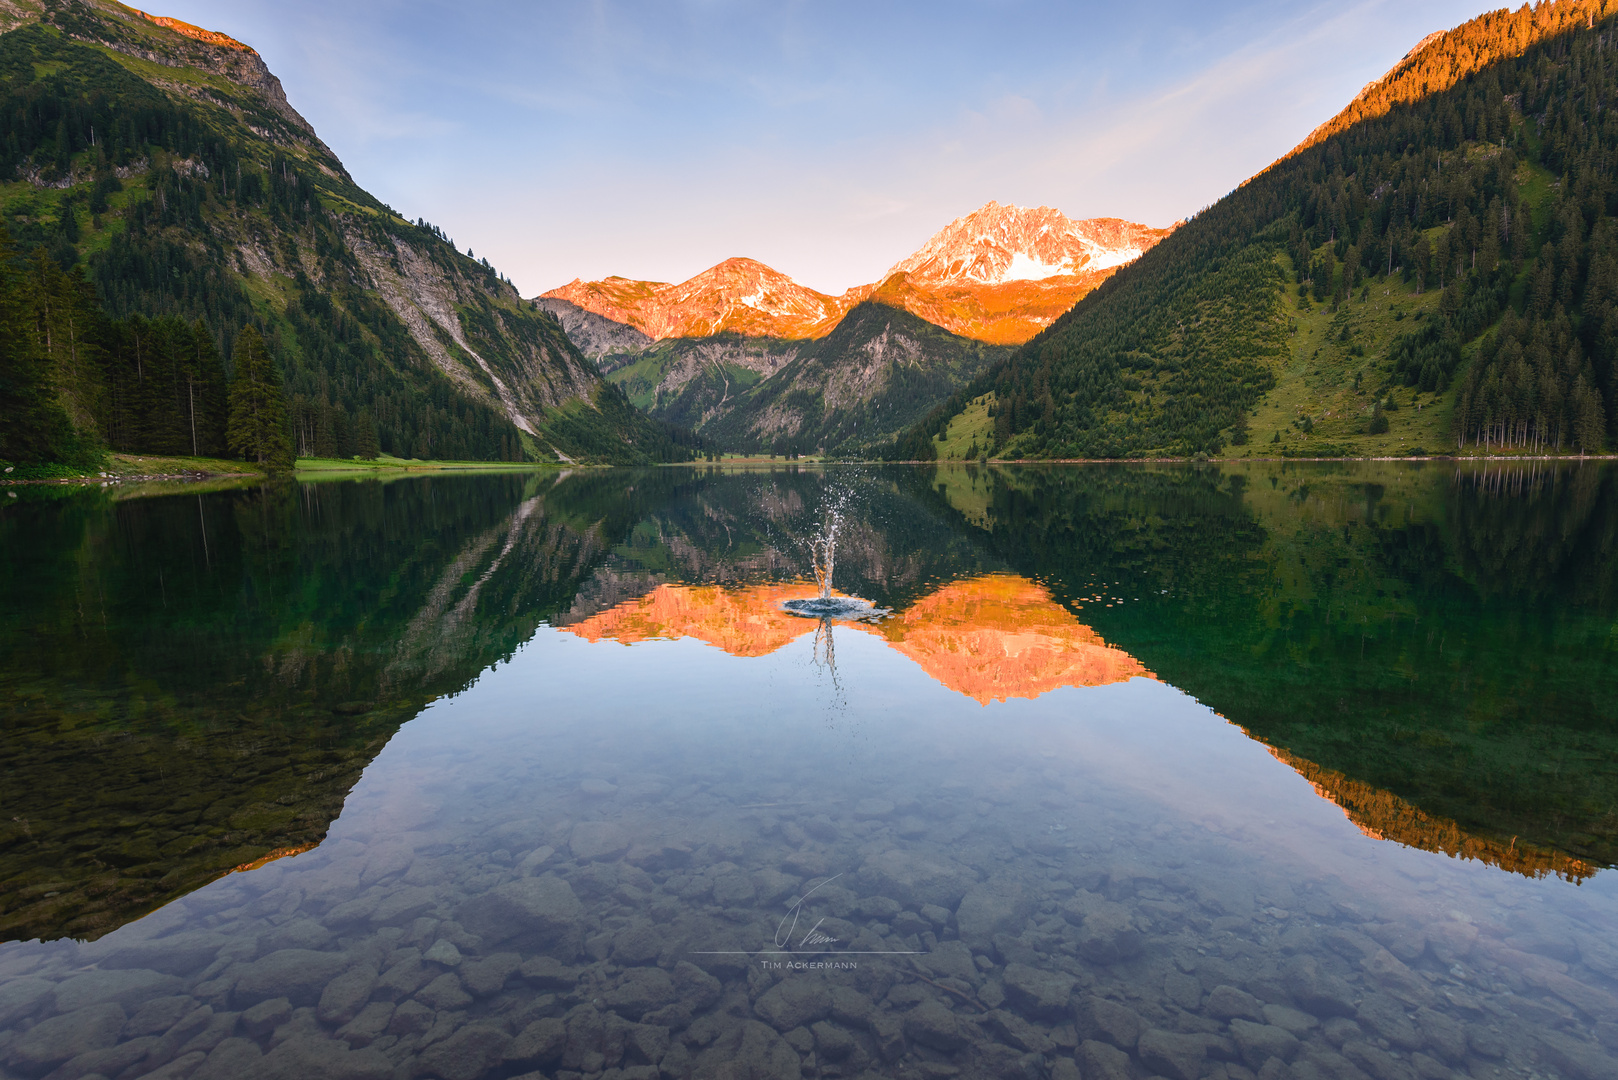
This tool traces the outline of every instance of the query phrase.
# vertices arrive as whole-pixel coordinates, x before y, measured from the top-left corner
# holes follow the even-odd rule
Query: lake
[[[269,485],[227,491],[12,488],[0,512],[0,1077],[341,1078],[994,1077],[1064,1080],[1415,1080],[1618,1076],[1618,538],[1618,469],[1604,463],[1258,463],[1247,465],[593,470]],[[782,605],[816,595],[809,544],[839,505],[833,588],[875,607],[865,619],[804,619]]]

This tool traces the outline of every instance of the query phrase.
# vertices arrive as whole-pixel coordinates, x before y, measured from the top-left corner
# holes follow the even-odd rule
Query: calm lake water
[[[993,1077],[1064,1080],[1415,1080],[1618,1076],[1618,736],[1618,471],[1606,465],[1270,464],[1245,466],[598,471],[283,485],[203,494],[28,488],[0,504],[0,1077],[310,1078]],[[833,584],[887,612],[871,621],[818,623],[781,608],[814,593],[808,541],[835,500],[845,505]]]

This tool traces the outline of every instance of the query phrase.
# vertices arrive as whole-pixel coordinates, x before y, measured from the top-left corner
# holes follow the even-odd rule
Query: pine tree
[[[60,406],[49,356],[38,348],[36,336],[31,332],[34,305],[26,279],[14,269],[14,246],[4,224],[0,221],[0,460],[22,464],[46,463],[83,458],[85,454],[65,410]]]
[[[1581,375],[1578,379],[1573,393],[1573,437],[1581,452],[1587,454],[1599,453],[1603,448],[1604,412],[1599,394],[1585,376]]]
[[[209,325],[199,317],[191,328],[193,364],[187,375],[188,418],[191,426],[193,454],[204,456],[222,456],[226,451],[226,385],[223,361]]]
[[[367,460],[375,460],[380,454],[377,429],[374,419],[368,410],[361,410],[355,426],[355,456]]]
[[[289,469],[293,462],[293,452],[279,370],[271,358],[258,331],[249,324],[237,335],[234,353],[234,375],[229,388],[229,405],[226,438],[229,449],[272,470]]]
[[[77,432],[77,441],[91,447],[98,442],[96,419],[100,411],[101,396],[99,348],[96,342],[103,319],[93,289],[78,269],[66,274],[43,248],[35,248],[27,264],[24,287],[31,306],[29,328],[34,347],[48,365],[58,402]]]

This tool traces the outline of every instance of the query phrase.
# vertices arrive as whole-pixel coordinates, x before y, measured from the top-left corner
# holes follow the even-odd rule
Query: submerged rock
[[[1199,1080],[1208,1048],[1208,1038],[1202,1035],[1182,1034],[1150,1028],[1140,1036],[1137,1051],[1141,1062],[1150,1069],[1173,1080]]]
[[[996,934],[1018,934],[1036,905],[1035,898],[1019,881],[992,880],[967,889],[954,915],[961,939],[977,951],[986,951]]]
[[[953,910],[978,879],[971,869],[946,856],[935,856],[900,848],[874,854],[865,861],[858,873],[858,880],[871,892],[891,897],[903,904],[935,904]]]
[[[85,1051],[103,1049],[115,1045],[126,1020],[126,1014],[119,1004],[108,1002],[57,1015],[42,1021],[16,1038],[4,1051],[4,1061],[9,1068],[26,1075],[41,1075]]]
[[[42,979],[24,978],[0,985],[0,1029],[8,1028],[19,1021],[25,1019],[52,1000],[56,984]]]
[[[55,1006],[59,1012],[69,1012],[108,1002],[115,1002],[127,1008],[135,1007],[148,998],[172,994],[184,985],[178,977],[143,969],[120,970],[96,970],[72,977],[55,986]]]
[[[326,985],[320,997],[317,1008],[317,1015],[321,1022],[339,1027],[353,1019],[369,1000],[378,980],[378,973],[375,967],[365,964],[354,966],[339,974]]]
[[[1284,984],[1301,1006],[1319,1017],[1352,1016],[1356,1010],[1354,991],[1345,980],[1323,971],[1315,957],[1307,955],[1291,957],[1283,969]]]
[[[521,935],[531,935],[543,939],[557,939],[576,926],[584,908],[567,881],[554,874],[546,874],[538,877],[521,879],[500,886],[461,905],[456,918],[467,930],[492,943],[502,942]]]
[[[1133,1053],[1146,1026],[1139,1014],[1119,1003],[1103,998],[1091,996],[1081,1001],[1075,1011],[1075,1025],[1078,1033],[1087,1040],[1100,1040],[1126,1051]]]
[[[578,824],[573,828],[569,841],[569,847],[573,857],[582,861],[605,861],[618,858],[628,851],[630,844],[628,836],[621,827],[611,822],[597,821],[585,821]]]
[[[1210,1015],[1223,1020],[1238,1018],[1255,1022],[1264,1020],[1263,1007],[1259,1000],[1252,995],[1235,987],[1223,984],[1215,987],[1209,994],[1206,1004],[1206,1010]]]
[[[678,995],[673,979],[668,972],[656,967],[640,967],[627,970],[618,985],[601,996],[602,1004],[631,1019],[637,1019],[647,1012],[674,1002]]]
[[[1115,1046],[1092,1040],[1086,1040],[1079,1046],[1076,1056],[1084,1080],[1133,1080],[1129,1056]]]
[[[1108,903],[1099,906],[1085,914],[1079,929],[1078,950],[1084,958],[1098,964],[1112,964],[1139,955],[1144,946],[1143,937],[1133,923],[1127,910],[1118,904]]]
[[[512,1040],[506,1032],[490,1024],[474,1023],[461,1028],[444,1040],[427,1048],[420,1057],[418,1067],[422,1072],[447,1080],[477,1080],[503,1058]]]
[[[1285,1062],[1290,1062],[1299,1050],[1299,1040],[1283,1028],[1237,1018],[1230,1021],[1230,1031],[1248,1067],[1257,1070],[1273,1057]]]
[[[316,1005],[327,984],[348,966],[349,960],[344,954],[300,949],[279,950],[240,968],[231,997],[236,1006],[244,1008],[271,998],[285,997],[295,1006]]]
[[[322,1080],[391,1080],[394,1068],[390,1059],[371,1049],[352,1050],[345,1042],[323,1037],[291,1038],[271,1050],[256,1066],[252,1074],[255,1080],[303,1080],[318,1076]]]
[[[832,1008],[832,996],[824,980],[812,977],[795,976],[785,978],[763,993],[754,1004],[755,1011],[778,1031],[783,1033],[799,1027],[805,1027],[828,1016]]]
[[[937,1001],[926,1000],[905,1014],[903,1022],[904,1034],[910,1039],[923,1045],[947,1052],[959,1049],[968,1042],[968,1036],[963,1030],[955,1013]]]
[[[1071,976],[1061,972],[1012,962],[1005,967],[1002,980],[1008,1000],[1016,1008],[1030,1016],[1052,1021],[1064,1018],[1069,1012],[1069,999],[1076,980]]]

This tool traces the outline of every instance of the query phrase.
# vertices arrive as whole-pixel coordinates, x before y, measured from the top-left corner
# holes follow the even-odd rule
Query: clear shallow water
[[[1602,490],[1580,518],[1577,476],[1500,493],[1453,475],[1312,473],[1220,474],[1045,470],[1023,474],[868,474],[852,478],[866,515],[839,553],[838,588],[894,609],[880,624],[818,626],[780,611],[782,600],[814,593],[799,546],[827,476],[654,474],[311,488],[291,495],[19,507],[0,537],[73,538],[34,550],[7,619],[35,641],[10,644],[7,806],[25,769],[45,793],[90,781],[100,794],[36,803],[7,837],[6,916],[24,939],[0,948],[0,1067],[17,1076],[736,1076],[1371,1077],[1612,1076],[1618,1002],[1618,892],[1604,867],[1609,605]],[[1506,758],[1535,790],[1532,747],[1554,746],[1588,817],[1557,796],[1510,800]],[[1538,551],[1507,523],[1532,498],[1560,527]],[[1539,588],[1499,569],[1515,557],[1541,569]],[[129,605],[156,575],[157,610]],[[1525,716],[1502,684],[1541,704]],[[38,564],[73,567],[53,583]]]

